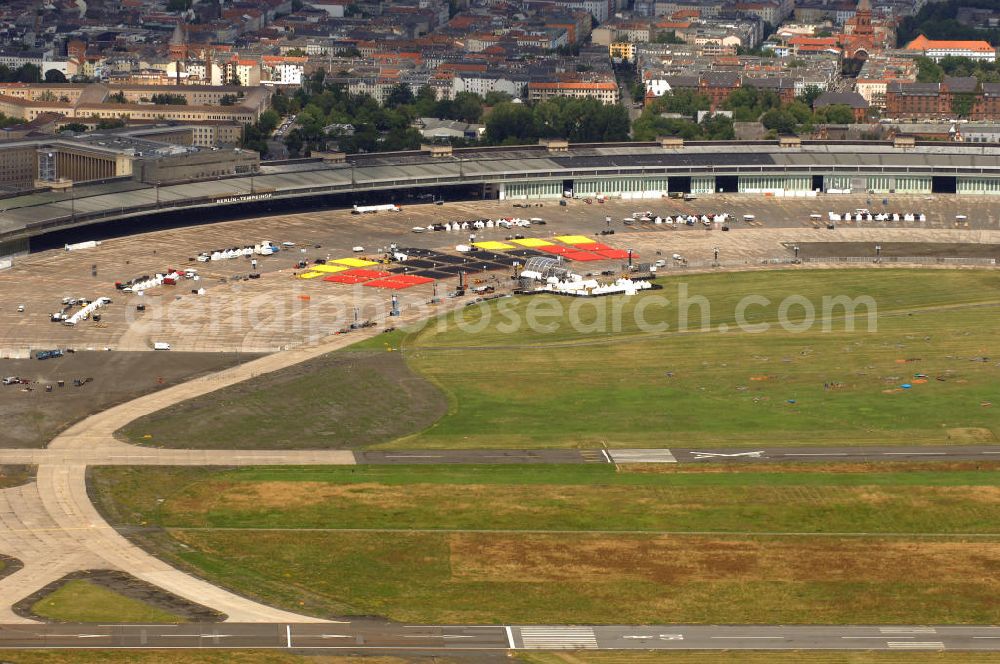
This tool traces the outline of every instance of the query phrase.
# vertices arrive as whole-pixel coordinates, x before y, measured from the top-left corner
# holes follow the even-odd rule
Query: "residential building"
[[[963,41],[933,40],[927,39],[924,35],[920,35],[905,46],[904,49],[912,53],[917,53],[937,61],[949,56],[956,57],[963,57],[971,59],[992,62],[996,62],[996,49],[985,41]]]
[[[856,92],[840,92],[826,91],[814,100],[813,104],[813,108],[817,110],[825,107],[837,105],[843,105],[849,107],[852,111],[855,122],[861,123],[866,119],[870,105],[866,99]]]
[[[589,98],[598,100],[605,104],[618,104],[620,97],[618,85],[612,81],[589,82],[583,81],[534,81],[528,83],[527,89],[529,101],[541,101],[557,97]]]

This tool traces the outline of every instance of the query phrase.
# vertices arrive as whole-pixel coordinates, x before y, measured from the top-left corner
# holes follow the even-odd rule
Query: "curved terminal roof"
[[[901,149],[889,143],[803,142],[801,147],[780,147],[777,142],[742,142],[690,143],[681,148],[646,143],[570,145],[568,150],[550,153],[545,146],[530,146],[455,150],[451,156],[432,156],[426,152],[388,153],[350,156],[345,163],[324,163],[320,158],[261,165],[260,174],[153,187],[130,179],[75,187],[73,191],[55,191],[0,198],[0,241],[34,236],[62,228],[186,208],[242,204],[269,199],[313,197],[328,194],[467,184],[497,184],[540,180],[650,175],[661,176],[783,174],[905,175],[909,174],[1000,177],[1000,145],[945,143],[924,143]]]

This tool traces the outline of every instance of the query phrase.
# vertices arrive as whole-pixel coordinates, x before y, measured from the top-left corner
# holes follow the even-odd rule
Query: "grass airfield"
[[[943,467],[921,464],[860,465],[615,467],[611,465],[547,466],[412,466],[245,469],[102,468],[95,473],[95,492],[104,512],[140,540],[164,552],[171,560],[231,589],[282,606],[323,616],[378,615],[414,623],[502,623],[549,624],[628,623],[899,623],[997,623],[1000,581],[993,572],[1000,564],[1000,466],[969,463]]]
[[[140,419],[121,432],[129,442],[171,447],[252,448],[282,447],[411,448],[680,447],[708,444],[730,446],[995,443],[1000,425],[1000,396],[994,391],[1000,376],[996,341],[1000,326],[1000,276],[992,271],[890,270],[808,270],[713,274],[662,279],[663,289],[629,298],[612,297],[587,301],[545,296],[500,299],[427,324],[422,330],[383,335],[354,349],[385,355],[370,359],[370,372],[355,354],[352,366],[323,376],[298,368],[286,379],[264,377]],[[850,317],[843,306],[831,306],[824,330],[823,297],[869,298],[875,308],[857,307]],[[736,318],[740,301],[749,296],[768,302],[747,307],[743,329]],[[703,298],[709,307],[680,307],[682,287],[689,301]],[[791,295],[798,300],[786,309],[785,328],[779,324],[782,303]],[[804,302],[812,305],[817,321],[806,326]],[[449,405],[436,405],[432,385],[445,393]],[[689,313],[686,329],[678,330],[681,309]],[[432,403],[437,421],[425,418]],[[638,310],[650,326],[636,324]]]
[[[321,616],[377,615],[417,623],[996,624],[999,620],[1000,464],[971,463],[806,464],[735,466],[422,466],[246,469],[108,468],[94,470],[93,493],[109,520],[167,559],[228,588],[279,606]],[[1000,329],[1000,276],[990,271],[883,269],[725,273],[662,279],[663,290],[635,297],[583,301],[541,296],[502,299],[472,307],[419,329],[387,333],[344,352],[349,359],[322,375],[303,368],[279,380],[223,391],[137,421],[120,434],[138,443],[232,448],[265,447],[277,438],[285,446],[437,448],[646,447],[869,444],[996,443],[1000,400],[995,340]],[[871,298],[875,314],[832,308],[827,323],[804,324],[809,304],[820,315],[825,297]],[[416,387],[430,404],[429,387],[443,395],[438,420],[421,422],[403,407]],[[704,322],[697,305],[686,329],[679,329],[681,286],[708,303]],[[371,437],[351,424],[351,417],[395,422]],[[651,331],[635,323],[645,297],[668,298],[644,309],[649,322],[670,327]],[[247,408],[254,411],[264,434],[246,435]],[[740,327],[737,310],[746,296],[757,296]],[[557,306],[564,312],[538,322],[538,311]],[[378,372],[369,380],[364,363],[378,356]],[[770,326],[766,333],[747,331],[746,326]],[[789,295],[798,303],[781,313]]]

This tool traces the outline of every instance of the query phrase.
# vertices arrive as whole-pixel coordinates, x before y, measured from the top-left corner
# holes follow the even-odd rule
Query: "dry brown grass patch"
[[[826,473],[880,473],[922,471],[1000,471],[1000,461],[972,461],[950,462],[932,461],[910,462],[883,462],[838,462],[834,463],[820,462],[725,463],[695,464],[631,464],[618,466],[618,472],[625,473],[665,474],[786,473],[801,473],[805,472]]]
[[[692,536],[658,536],[544,535],[510,536],[467,533],[450,536],[452,576],[459,579],[519,582],[536,582],[641,579],[665,584],[696,581],[883,582],[939,582],[941,578],[961,579],[996,586],[1000,593],[1000,542],[968,542],[908,541],[822,537],[770,538],[735,538]]]

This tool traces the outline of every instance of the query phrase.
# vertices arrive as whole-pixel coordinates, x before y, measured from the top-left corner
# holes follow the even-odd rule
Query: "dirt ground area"
[[[937,242],[932,243],[910,242],[890,242],[879,242],[880,255],[886,257],[972,258],[986,258],[995,259],[1000,258],[1000,244],[984,243],[959,243]],[[876,253],[875,244],[855,242],[805,242],[797,244],[800,258],[857,257],[874,257]],[[793,246],[788,246],[789,251],[794,252]]]
[[[0,375],[7,377],[15,376],[32,381],[28,384],[0,386],[0,422],[0,448],[42,448],[58,433],[84,417],[158,389],[186,381],[196,376],[220,370],[255,358],[260,355],[242,353],[118,352],[82,351],[43,361],[32,359],[0,359]],[[79,386],[74,386],[74,380],[93,379]],[[48,384],[53,386],[51,392],[45,391]],[[65,382],[63,387],[57,386],[60,380]]]
[[[531,208],[518,201],[472,201],[433,205],[406,205],[402,211],[357,216],[344,209],[297,213],[171,229],[107,240],[94,249],[70,252],[51,250],[15,259],[14,267],[0,273],[0,357],[24,357],[31,348],[62,347],[148,351],[156,341],[170,342],[175,350],[272,352],[327,336],[358,318],[385,322],[392,293],[398,294],[400,308],[424,307],[432,314],[433,284],[395,291],[297,278],[297,262],[381,255],[391,244],[450,252],[470,239],[468,231],[412,233],[412,227],[446,222],[505,217],[542,218],[547,224],[518,229],[477,229],[476,240],[504,240],[514,233],[543,238],[564,234],[593,235],[609,227],[616,233],[599,239],[616,248],[634,248],[642,261],[668,258],[667,272],[678,267],[668,259],[677,252],[693,263],[713,261],[716,247],[723,266],[757,265],[770,259],[788,259],[790,244],[810,242],[928,242],[1000,244],[1000,215],[995,204],[984,197],[930,196],[893,196],[884,206],[881,199],[861,196],[785,199],[719,194],[688,201],[664,199],[591,201],[545,201]],[[258,258],[259,280],[234,280],[251,272],[248,258],[202,263],[193,258],[204,251],[262,242],[292,243],[273,256]],[[625,225],[623,220],[639,210],[661,215],[730,213],[734,219],[729,232],[699,224],[679,228],[648,224]],[[113,298],[99,322],[85,321],[73,328],[49,322],[64,297],[102,297]],[[116,291],[113,283],[164,271],[168,268],[198,268],[200,280],[153,288],[141,296]],[[876,211],[925,213],[926,222],[840,222],[828,230],[826,212],[851,210],[861,207]],[[573,265],[578,271],[593,272],[622,267],[618,261]],[[437,281],[439,297],[454,289],[456,278]]]
[[[111,570],[96,570],[72,573],[46,586],[15,604],[12,608],[17,614],[30,619],[48,621],[32,613],[30,608],[68,582],[77,579],[83,579],[135,600],[148,604],[165,611],[184,617],[190,622],[221,622],[226,617],[217,612],[166,592],[159,588],[125,573]]]
[[[447,412],[448,400],[438,388],[409,369],[401,353],[381,351],[351,351],[330,354],[240,383],[176,405],[134,421],[118,433],[128,442],[162,447],[204,449],[332,449],[365,447],[417,432],[429,426]]]

